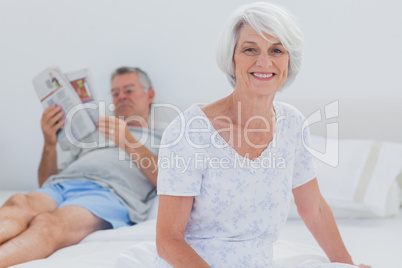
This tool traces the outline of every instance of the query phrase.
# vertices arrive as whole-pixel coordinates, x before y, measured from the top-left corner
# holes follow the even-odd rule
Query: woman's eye
[[[248,48],[244,50],[244,52],[250,54],[255,53],[258,51],[254,48]]]
[[[273,53],[278,54],[282,54],[283,53],[282,50],[278,49],[273,49]]]

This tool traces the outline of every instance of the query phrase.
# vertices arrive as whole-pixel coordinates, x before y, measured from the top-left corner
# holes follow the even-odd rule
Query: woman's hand
[[[156,246],[158,255],[172,266],[175,267],[201,267],[206,268],[210,267],[197,253],[195,250],[188,245],[184,238],[184,232],[190,216],[194,200],[194,196],[176,196],[160,195],[156,229]]]
[[[114,142],[116,146],[123,149],[127,146],[137,143],[137,141],[131,134],[129,130],[125,121],[120,119],[113,116],[107,117],[101,117],[98,123],[96,124],[98,129],[102,135]]]

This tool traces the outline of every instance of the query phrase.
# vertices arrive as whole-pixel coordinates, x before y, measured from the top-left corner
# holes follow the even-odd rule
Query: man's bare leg
[[[11,197],[0,209],[0,244],[16,236],[22,232],[27,228],[30,221],[36,216],[40,213],[54,211],[58,206],[56,202],[49,196],[43,193],[34,192],[26,195],[24,194],[17,194]]]
[[[50,255],[57,250],[61,248],[76,244],[89,234],[98,230],[107,229],[111,227],[109,223],[97,217],[87,210],[78,206],[66,206],[49,213],[42,213],[33,218],[29,225],[28,229],[16,237],[6,242],[0,246],[0,268],[6,267],[32,260],[44,258]]]

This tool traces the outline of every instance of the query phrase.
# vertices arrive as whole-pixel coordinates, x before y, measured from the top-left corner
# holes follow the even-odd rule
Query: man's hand
[[[133,137],[128,128],[126,122],[120,119],[113,116],[108,117],[100,117],[98,124],[97,122],[97,127],[101,134],[115,143],[116,146],[126,150],[126,146],[132,147],[137,145],[137,147],[142,145]]]
[[[60,119],[63,117],[64,113],[60,106],[52,105],[48,107],[48,108],[44,110],[41,121],[41,126],[44,137],[45,143],[45,145],[50,146],[55,146],[57,143],[57,136],[56,134],[59,129],[65,124],[65,119]]]
[[[133,162],[153,185],[156,186],[157,184],[157,166],[158,159],[156,155],[155,155],[142,144],[133,137],[125,121],[113,116],[108,117],[101,117],[98,122],[97,127],[101,134],[115,143],[116,146],[124,150],[130,157]]]

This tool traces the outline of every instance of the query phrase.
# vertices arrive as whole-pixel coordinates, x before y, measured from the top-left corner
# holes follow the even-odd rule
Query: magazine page
[[[58,140],[61,146],[64,150],[68,150],[71,145],[77,143],[96,130],[96,126],[87,111],[83,107],[82,101],[67,79],[58,67],[54,66],[46,69],[33,79],[33,84],[36,92],[42,104],[45,109],[53,104],[60,106],[64,112],[63,119],[67,118],[66,123],[58,133]]]
[[[65,73],[66,78],[69,80],[72,86],[80,98],[85,107],[87,107],[86,110],[89,114],[94,123],[99,122],[99,115],[97,109],[87,108],[92,106],[87,104],[90,103],[98,104],[98,98],[94,83],[92,74],[89,68],[78,70]]]
[[[65,73],[65,75],[79,96],[82,102],[84,103],[97,101],[98,99],[96,94],[95,87],[93,80],[92,74],[89,68],[79,70]]]

